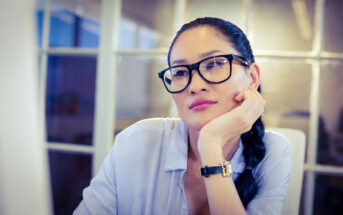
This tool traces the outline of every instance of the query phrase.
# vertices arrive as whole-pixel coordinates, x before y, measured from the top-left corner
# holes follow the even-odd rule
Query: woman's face
[[[234,98],[237,94],[247,88],[251,82],[250,75],[242,65],[233,63],[232,68],[232,73],[230,79],[220,84],[212,84],[208,83],[202,79],[197,71],[193,71],[192,81],[188,87],[184,91],[171,95],[178,109],[181,118],[190,129],[199,130],[208,122],[222,114],[229,111],[238,105]],[[207,57],[223,54],[233,54],[240,55],[221,33],[211,27],[201,26],[187,30],[180,35],[176,41],[171,51],[170,58],[171,66],[183,64],[190,64],[195,63]]]

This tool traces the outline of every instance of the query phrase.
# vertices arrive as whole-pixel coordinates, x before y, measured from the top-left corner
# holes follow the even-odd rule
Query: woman
[[[260,73],[247,38],[239,28],[229,22],[216,18],[207,17],[197,19],[184,25],[177,34],[170,47],[168,55],[169,68],[160,72],[159,76],[175,102],[181,119],[151,119],[141,121],[131,126],[118,135],[110,152],[97,175],[83,194],[83,199],[74,214],[250,214],[280,214],[291,170],[291,150],[287,139],[279,134],[264,130],[261,116],[264,110],[265,101],[259,93]]]

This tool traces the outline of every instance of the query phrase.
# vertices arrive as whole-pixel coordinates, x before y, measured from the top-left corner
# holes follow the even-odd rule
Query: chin
[[[213,119],[216,117],[210,117],[212,118],[206,117],[207,118],[203,117],[190,118],[192,117],[182,118],[181,116],[181,118],[183,121],[188,127],[198,131],[200,131],[203,126],[204,126]]]

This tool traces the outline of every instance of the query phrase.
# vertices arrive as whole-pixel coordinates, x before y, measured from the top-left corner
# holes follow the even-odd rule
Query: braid
[[[263,158],[265,153],[265,148],[264,144],[262,140],[264,135],[264,125],[260,116],[257,121],[252,126],[251,130],[241,135],[242,142],[244,146],[243,152],[245,163],[246,168],[236,180],[235,185],[241,200],[245,208],[246,208],[248,204],[254,197],[256,195],[259,188],[257,183],[252,174],[252,169],[254,169]]]

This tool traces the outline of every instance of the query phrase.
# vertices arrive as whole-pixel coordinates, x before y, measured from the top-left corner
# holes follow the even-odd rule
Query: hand
[[[212,120],[205,125],[200,131],[198,143],[198,149],[202,158],[202,154],[208,154],[213,151],[222,153],[223,147],[226,144],[230,144],[231,140],[235,140],[240,137],[241,134],[250,130],[253,124],[262,114],[264,112],[265,100],[255,88],[249,87],[249,88],[238,94],[234,98],[240,105]],[[231,145],[232,151],[235,147]]]

